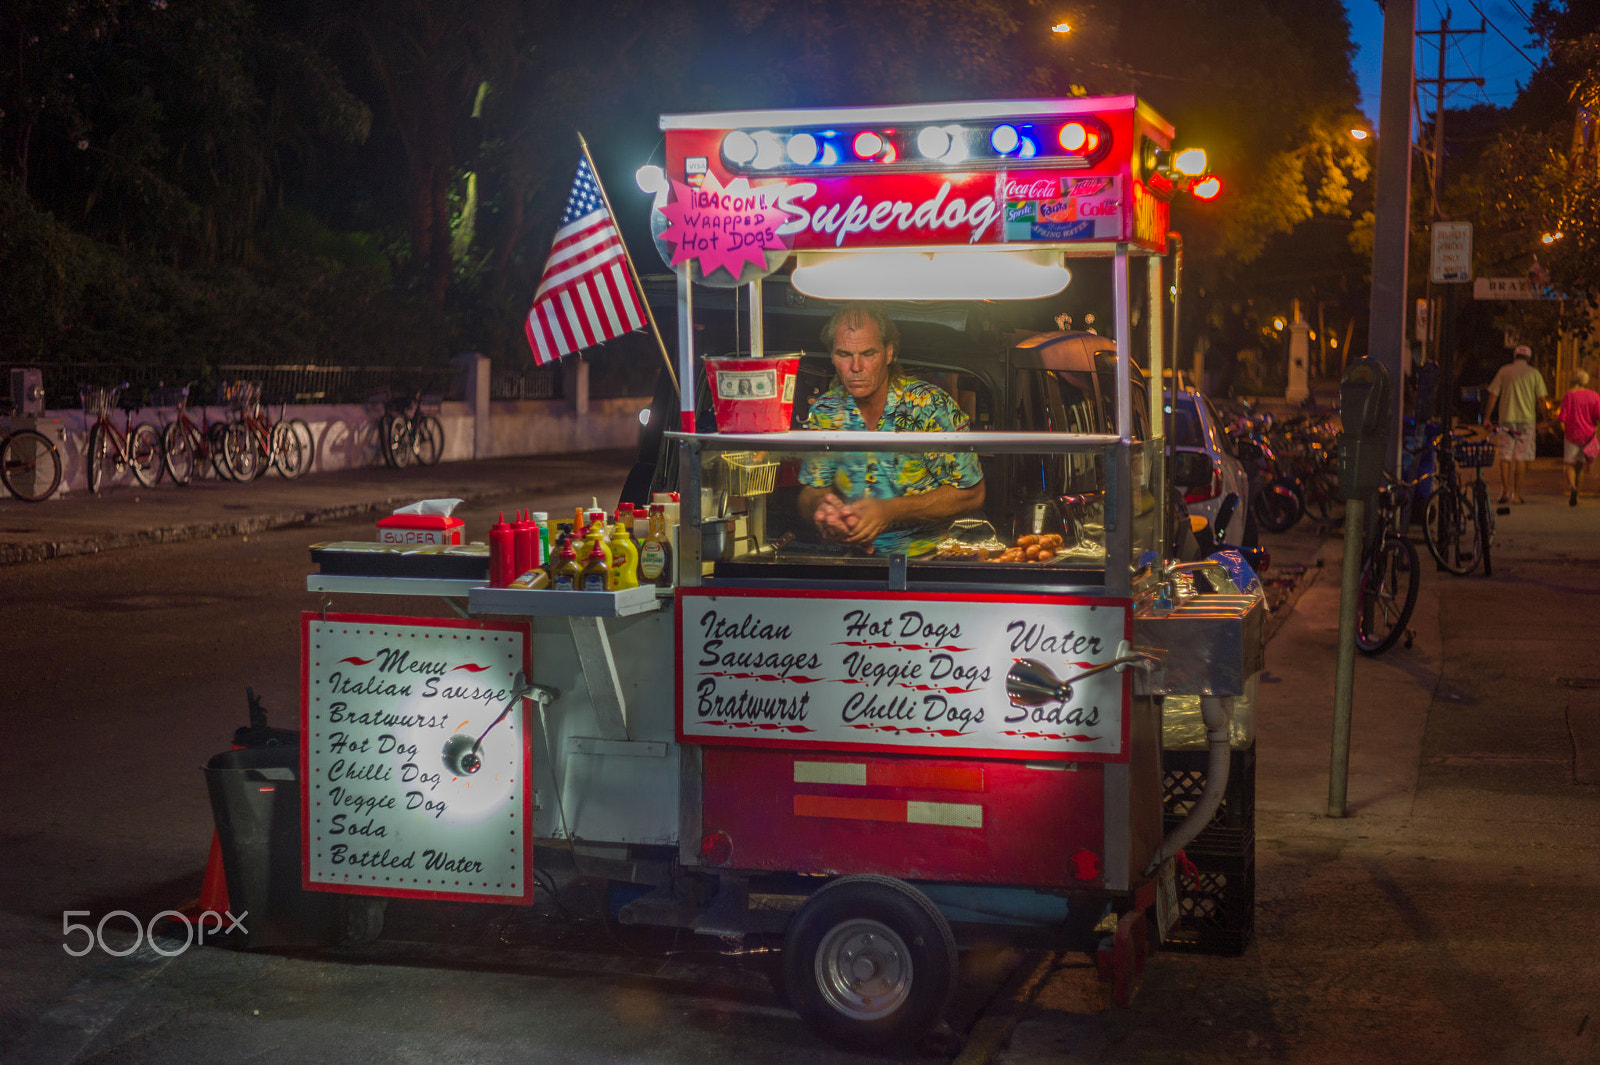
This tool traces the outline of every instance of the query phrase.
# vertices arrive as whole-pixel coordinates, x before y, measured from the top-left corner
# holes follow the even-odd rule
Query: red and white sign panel
[[[532,742],[521,704],[490,729],[509,701],[515,675],[531,670],[528,627],[524,624],[307,612],[302,615],[302,719],[301,760],[303,883],[309,889],[376,895],[530,904]],[[477,739],[488,730],[478,751],[483,767],[470,776],[455,776],[444,763],[445,744],[458,734]]]
[[[1126,759],[1130,678],[1110,670],[1074,683],[1071,699],[1034,708],[1013,707],[1006,693],[1006,675],[1017,659],[1034,658],[1046,664],[1064,681],[1115,657],[1120,643],[1132,636],[1128,601],[1118,599],[886,593],[784,593],[681,589],[677,617],[680,670],[679,739],[686,742],[956,754],[1005,758],[1118,761]]]

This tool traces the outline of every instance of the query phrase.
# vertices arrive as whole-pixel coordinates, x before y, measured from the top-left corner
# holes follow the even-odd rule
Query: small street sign
[[[1432,251],[1430,271],[1430,279],[1435,283],[1460,283],[1472,281],[1472,224],[1468,222],[1435,222],[1432,226]]]
[[[1562,294],[1547,286],[1537,284],[1526,277],[1500,277],[1496,278],[1479,278],[1474,282],[1473,297],[1477,300],[1506,300],[1527,301],[1548,300],[1555,301],[1563,298]]]

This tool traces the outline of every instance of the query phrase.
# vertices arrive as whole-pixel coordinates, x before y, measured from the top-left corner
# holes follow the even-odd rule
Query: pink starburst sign
[[[789,216],[776,205],[782,185],[751,188],[746,178],[735,178],[725,189],[711,173],[698,188],[673,180],[674,200],[658,208],[670,224],[660,239],[675,246],[671,266],[697,260],[704,275],[709,275],[721,267],[737,278],[746,261],[765,269],[767,250],[785,250],[791,245],[777,231]]]

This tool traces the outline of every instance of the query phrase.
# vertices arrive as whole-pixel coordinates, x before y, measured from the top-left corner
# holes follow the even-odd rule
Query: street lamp
[[[1349,134],[1351,138],[1357,141],[1363,141],[1369,138],[1371,134],[1368,130],[1358,127],[1349,129]]]
[[[1552,233],[1546,233],[1541,235],[1541,242],[1546,245],[1551,245],[1563,238],[1563,232],[1558,230]]]
[[[1051,27],[1051,32],[1058,35],[1064,35],[1070,33],[1072,28],[1066,21],[1061,21]]]

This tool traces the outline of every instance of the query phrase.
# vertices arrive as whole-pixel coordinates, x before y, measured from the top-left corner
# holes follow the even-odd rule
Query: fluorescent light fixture
[[[984,250],[954,249],[930,252],[799,252],[791,280],[795,289],[812,298],[844,300],[907,299],[1028,299],[1053,295],[1066,287],[1071,277],[1060,252],[1034,249],[1006,249]]]

